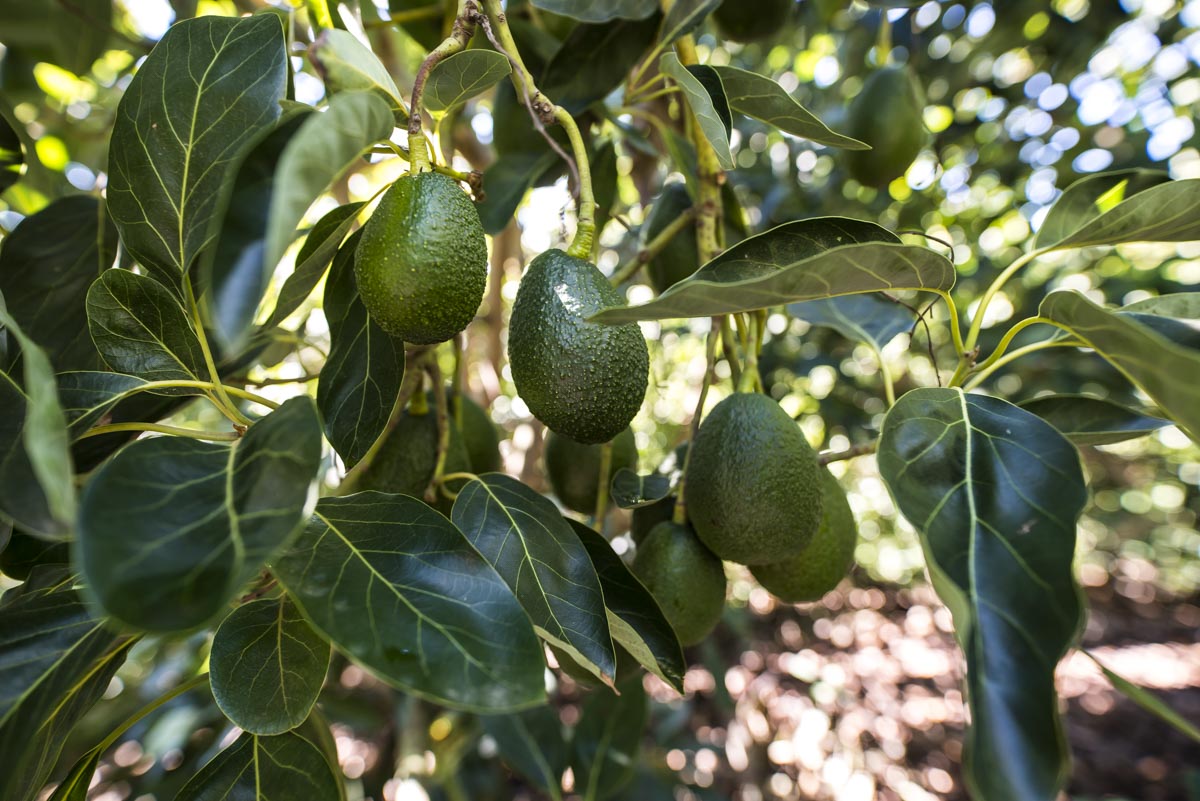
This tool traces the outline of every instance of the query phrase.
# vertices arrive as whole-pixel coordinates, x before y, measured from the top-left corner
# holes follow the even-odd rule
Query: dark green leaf
[[[858,294],[792,304],[787,307],[791,315],[812,325],[830,328],[852,341],[867,343],[879,351],[899,334],[912,328],[914,320],[912,312],[904,306],[876,294]]]
[[[338,250],[334,258],[324,287],[321,307],[331,329],[343,321],[356,303],[360,303],[354,267],[357,247],[364,231],[360,228],[348,237]]]
[[[573,735],[571,762],[575,778],[576,791],[585,798],[601,800],[612,796],[631,780],[638,761],[641,741],[648,714],[647,700],[640,675],[636,675],[618,685],[620,695],[615,698],[605,692],[594,692],[582,703],[580,719]]]
[[[532,5],[547,11],[576,19],[588,23],[600,23],[619,18],[639,20],[653,15],[658,8],[658,0],[531,0]]]
[[[9,532],[7,542],[0,554],[0,571],[10,578],[20,581],[25,581],[35,569],[41,566],[62,566],[70,564],[70,544],[66,541],[51,541],[28,535],[19,530],[13,531],[10,523],[2,527]]]
[[[553,152],[540,152],[502,155],[485,170],[483,182],[485,197],[477,206],[485,233],[496,235],[508,225],[525,195],[537,178],[559,160],[559,156]]]
[[[104,53],[109,41],[109,27],[113,14],[113,0],[71,0],[70,4],[58,1],[36,0],[5,0],[0,5],[0,30],[7,47],[19,46],[31,51],[37,60],[49,62],[82,76],[88,73],[94,61]]]
[[[668,495],[671,487],[669,477],[659,474],[639,475],[635,470],[620,468],[613,477],[611,484],[611,497],[620,508],[629,509],[650,505],[660,500]]]
[[[283,28],[276,16],[260,15],[240,19],[210,16],[185,21],[172,26],[137,72],[118,105],[109,152],[108,204],[125,246],[138,261],[174,291],[179,292],[182,278],[209,240],[221,187],[228,178],[239,153],[260,131],[274,126],[287,85],[287,66]]]
[[[578,114],[613,91],[626,77],[630,69],[643,55],[655,36],[660,18],[654,15],[643,20],[616,19],[603,24],[578,24],[569,34],[547,66],[537,86],[549,97],[572,114]]]
[[[1116,690],[1193,741],[1200,744],[1200,728],[1186,719],[1149,690],[1133,683],[1111,670],[1097,659],[1091,652],[1084,650],[1085,654],[1095,662]]]
[[[622,646],[644,667],[682,694],[686,664],[678,638],[652,595],[629,570],[604,537],[577,521],[569,521],[585,547],[601,581],[611,630],[615,641]]]
[[[1200,179],[1170,181],[1146,187],[1152,180],[1139,175],[1132,178],[1129,184],[1119,183],[1111,189],[1118,201],[1121,190],[1130,189],[1137,192],[1093,217],[1064,212],[1061,225],[1079,225],[1063,239],[1048,245],[1054,249],[1076,248],[1134,242],[1180,242],[1200,239]],[[1102,208],[1108,197],[1102,196],[1096,203]],[[1039,231],[1037,242],[1048,241]]]
[[[402,119],[407,119],[400,93],[387,69],[373,52],[356,37],[347,31],[329,27],[321,33],[309,49],[308,56],[327,88],[330,96],[342,92],[364,91],[379,94],[394,112],[399,111]]]
[[[7,114],[0,113],[0,194],[17,182],[21,177],[25,163],[25,158],[22,140],[15,126],[20,124],[10,119]]]
[[[330,662],[330,645],[308,626],[292,603],[285,598],[262,599],[237,607],[221,624],[214,636],[210,658],[210,670],[213,695],[222,712],[239,727],[254,734],[275,735],[296,728],[306,720],[318,697]]]
[[[1095,350],[1149,396],[1195,440],[1200,434],[1200,382],[1181,378],[1200,374],[1200,352],[1173,342],[1128,314],[1103,308],[1075,291],[1060,291],[1049,294],[1040,305],[1039,314],[1057,322]]]
[[[177,298],[160,283],[148,277],[123,270],[107,270],[93,283],[86,300],[89,328],[94,342],[106,364],[114,371],[140,377],[150,381],[194,381],[208,376],[201,345],[190,319]],[[187,392],[192,390],[169,390]]]
[[[1170,424],[1170,421],[1129,408],[1109,400],[1083,395],[1056,394],[1036,398],[1022,402],[1021,407],[1045,420],[1078,445],[1098,445],[1115,443],[1144,436]]]
[[[261,568],[264,562],[290,539],[309,514],[321,457],[320,425],[312,399],[300,397],[285,402],[279,409],[251,426],[245,437],[230,446],[172,437],[145,438],[130,444],[97,471],[86,488],[82,498],[77,556],[90,591],[109,615],[136,628],[159,631],[183,630],[210,621]]]
[[[611,681],[615,674],[615,655],[600,582],[586,549],[552,502],[515,479],[495,472],[467,482],[457,497],[452,510],[452,520],[487,561],[494,566],[517,597],[540,635],[602,680]]]
[[[721,66],[713,68],[721,80],[730,107],[736,111],[775,127],[781,131],[819,144],[851,150],[861,150],[870,148],[866,144],[833,131],[789,95],[779,84],[767,77],[734,67]]]
[[[561,781],[569,761],[569,745],[556,709],[548,706],[540,706],[518,713],[499,716],[489,716],[482,719],[484,731],[496,741],[500,756],[507,765],[555,801],[562,799]]]
[[[284,281],[274,310],[264,325],[265,329],[277,326],[302,305],[319,283],[334,255],[356,220],[357,212],[365,205],[359,201],[339,206],[324,215],[311,229],[297,255],[295,271]]]
[[[512,70],[509,60],[502,54],[492,50],[474,49],[454,54],[437,64],[429,76],[422,99],[423,107],[433,115],[438,116],[482,93],[510,75]]]
[[[711,101],[713,109],[720,120],[726,132],[725,139],[728,140],[732,135],[733,128],[732,115],[729,104],[723,85],[722,80],[714,68],[703,64],[687,65],[686,70],[703,86]]]
[[[288,733],[266,738],[245,732],[230,746],[218,754],[187,782],[176,796],[174,801],[290,801],[295,798],[310,801],[337,801],[341,796],[340,781],[318,748],[298,734]]]
[[[275,561],[272,568],[311,624],[347,654],[385,680],[409,692],[450,706],[480,711],[509,711],[537,704],[544,696],[541,651],[525,615],[504,582],[445,517],[413,497],[366,492],[344,497],[322,499],[312,521],[288,551]]]
[[[920,533],[928,567],[937,593],[953,614],[957,639],[965,654],[972,723],[966,734],[965,779],[972,796],[997,801],[1025,801],[1055,798],[1068,773],[1069,759],[1053,680],[1056,664],[1078,635],[1082,617],[1081,596],[1073,576],[1076,522],[1087,499],[1078,453],[1069,441],[1039,417],[1001,400],[944,387],[913,390],[901,398],[884,419],[877,461],[901,511]]]
[[[58,379],[58,389],[59,401],[67,422],[71,440],[77,439],[106,415],[122,400],[137,392],[147,382],[141,378],[117,373],[94,371],[81,371],[59,374]]]
[[[75,592],[74,579],[61,570],[47,571],[43,568],[29,583],[5,596],[0,606],[0,799],[35,799],[49,777],[69,731],[101,697],[124,659],[128,644],[96,618]]]
[[[1140,323],[1179,345],[1194,350],[1200,350],[1200,292],[1174,294],[1149,298],[1122,307],[1118,313],[1122,316]]]
[[[1169,174],[1159,171],[1132,169],[1087,176],[1072,183],[1052,205],[1038,230],[1034,243],[1035,247],[1044,247],[1061,241],[1122,201],[1146,189],[1170,181]]]
[[[92,779],[99,766],[99,762],[103,754],[99,749],[92,749],[76,762],[55,789],[48,801],[86,801]]]
[[[706,17],[714,11],[721,5],[722,0],[675,0],[665,18],[662,28],[661,42],[669,45],[679,38],[693,32],[702,25]]]
[[[674,80],[682,90],[705,137],[712,146],[723,169],[732,170],[735,165],[730,148],[729,139],[731,127],[728,106],[720,80],[709,67],[705,75],[710,79],[704,81],[687,68],[683,66],[674,52],[666,52],[659,59],[659,70]],[[714,101],[714,93],[718,94],[718,99]]]

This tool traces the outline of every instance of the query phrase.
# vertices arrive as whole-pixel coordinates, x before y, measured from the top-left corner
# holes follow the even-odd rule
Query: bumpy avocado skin
[[[643,402],[648,380],[649,360],[647,347],[637,324],[610,326],[589,322],[585,319],[604,308],[625,304],[623,298],[593,264],[556,249],[545,252],[531,262],[519,288],[510,320],[508,347],[511,370],[517,391],[535,416],[555,432],[587,445],[610,441],[628,426]]]
[[[498,432],[487,411],[464,395],[461,399],[461,417],[459,430],[471,472],[478,474],[499,471],[501,467]],[[454,403],[454,395],[449,395],[450,403]],[[453,404],[450,411],[453,415]]]
[[[853,561],[857,537],[856,523],[845,494],[832,474],[822,468],[821,473],[822,498],[824,510],[819,528],[811,543],[797,555],[771,564],[751,567],[750,572],[763,587],[785,602],[800,603],[819,600],[824,594],[834,589],[847,573]]]
[[[695,645],[708,636],[720,620],[725,602],[726,580],[721,560],[704,546],[689,527],[671,522],[664,522],[656,526],[638,548],[631,569],[654,597],[684,646]]]
[[[397,421],[372,461],[359,480],[358,489],[402,494],[423,498],[435,472],[438,440],[436,413],[430,401],[428,412],[417,415],[406,409]],[[461,434],[451,422],[449,445],[444,469],[445,473],[470,472],[472,467]]]
[[[846,164],[851,176],[864,185],[882,187],[904,174],[929,139],[923,120],[923,102],[918,84],[907,69],[902,67],[887,67],[874,72],[867,77],[859,94],[852,100],[844,129],[846,134],[870,145],[872,150],[845,151]]]
[[[725,38],[744,43],[754,42],[774,36],[787,24],[789,14],[795,6],[795,0],[758,0],[751,2],[744,0],[725,0],[713,14],[719,31]]]
[[[568,509],[584,514],[593,514],[596,510],[602,446],[581,444],[565,436],[551,432],[545,441],[545,468],[553,492]],[[638,456],[633,432],[627,427],[613,441],[612,459],[610,477],[622,468],[636,469]]]
[[[748,565],[765,564],[796,555],[810,543],[819,526],[823,509],[817,457],[796,423],[769,396],[753,393],[738,393],[725,399],[705,418],[695,439],[684,492],[689,519],[702,542],[722,559]]]
[[[484,232],[475,206],[453,179],[439,173],[427,172],[400,177],[384,195],[365,227],[356,252],[355,271],[359,293],[371,317],[388,333],[415,344],[432,344],[448,340],[467,326],[478,311],[485,290],[487,270],[487,250]]]

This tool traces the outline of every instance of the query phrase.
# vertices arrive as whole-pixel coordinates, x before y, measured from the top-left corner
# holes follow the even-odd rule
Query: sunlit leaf
[[[815,326],[831,328],[851,341],[867,343],[879,351],[899,334],[911,329],[914,321],[914,314],[903,305],[886,299],[877,294],[857,294],[793,304],[788,305],[788,312],[794,317]]]
[[[533,6],[550,12],[574,18],[587,23],[606,22],[618,18],[639,20],[651,16],[659,7],[657,0],[531,0]]]
[[[338,801],[341,795],[340,780],[319,749],[297,733],[289,733],[267,737],[244,733],[231,745],[219,753],[188,781],[175,797],[175,801],[284,801],[288,799],[304,799],[308,801]]]
[[[1084,395],[1056,394],[1031,399],[1018,404],[1024,409],[1044,419],[1078,445],[1096,445],[1116,443],[1148,435],[1165,426],[1170,425],[1170,421],[1135,410],[1106,399]]]
[[[1113,671],[1105,665],[1091,652],[1084,650],[1085,654],[1094,661],[1115,689],[1141,707],[1180,732],[1196,743],[1200,743],[1200,728],[1191,722],[1149,690],[1133,683]]]
[[[512,67],[507,57],[495,51],[478,49],[465,51],[452,55],[437,64],[429,76],[422,99],[423,107],[434,116],[441,115],[492,87],[511,73]]]
[[[699,28],[707,17],[721,5],[722,0],[676,0],[671,5],[662,26],[661,42],[669,44]]]
[[[712,146],[723,169],[730,170],[735,166],[729,144],[730,131],[728,103],[724,96],[719,77],[714,81],[705,82],[688,68],[684,67],[675,53],[667,52],[660,57],[659,64],[660,70],[674,80],[684,93],[705,137]],[[710,76],[716,76],[711,68],[705,68]]]
[[[869,147],[864,143],[833,131],[789,95],[779,84],[767,77],[731,66],[719,66],[713,68],[720,78],[730,107],[736,111],[775,127],[784,132],[820,144],[850,150],[861,150]]]
[[[539,706],[519,713],[482,718],[484,731],[496,741],[500,756],[508,766],[556,801],[562,800],[562,775],[568,766],[570,750],[557,709],[547,706]]]
[[[330,27],[323,31],[309,48],[308,56],[331,95],[341,92],[365,91],[374,92],[382,96],[394,112],[399,110],[401,120],[407,118],[401,94],[387,69],[375,54],[355,36],[345,30]]]
[[[571,764],[574,772],[576,789],[584,798],[605,799],[615,794],[631,780],[638,762],[641,741],[648,714],[647,698],[639,675],[624,681],[617,687],[621,695],[615,697],[602,691],[591,694],[582,704],[572,743]]]
[[[1125,199],[1104,210],[1104,195],[1094,199],[1080,189],[1079,194],[1064,194],[1070,208],[1050,220],[1052,227],[1048,233],[1039,232],[1036,242],[1037,246],[1061,249],[1138,242],[1182,242],[1200,239],[1200,178],[1159,183],[1153,173],[1148,176],[1139,172],[1109,188],[1110,192],[1125,190]],[[1053,235],[1066,232],[1063,238],[1056,241],[1049,239]],[[1089,198],[1093,203],[1084,205]]]
[[[1146,189],[1170,181],[1169,174],[1159,171],[1133,169],[1098,174],[1084,177],[1068,186],[1050,208],[1037,232],[1034,242],[1035,247],[1044,247],[1063,240],[1120,202]]]
[[[613,501],[621,508],[630,509],[653,504],[665,497],[669,494],[671,486],[669,477],[659,474],[642,475],[628,468],[621,468],[613,475],[610,491]]]

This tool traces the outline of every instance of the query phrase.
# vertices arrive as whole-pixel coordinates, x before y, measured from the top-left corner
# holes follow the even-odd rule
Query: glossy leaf
[[[85,195],[75,195],[56,200],[37,213],[25,218],[4,240],[0,255],[0,290],[13,317],[26,333],[45,350],[56,370],[94,369],[100,366],[99,356],[87,330],[85,300],[89,287],[100,272],[112,266],[117,253],[117,237],[115,229],[97,198]]]
[[[682,65],[676,53],[668,52],[661,56],[659,62],[660,71],[674,80],[683,92],[704,136],[712,146],[722,169],[732,170],[735,165],[729,145],[730,128],[728,124],[728,104],[718,78],[714,81],[704,82],[694,73]],[[714,100],[713,91],[719,89],[718,100]],[[714,74],[708,67],[709,74]]]
[[[482,93],[510,75],[512,70],[511,64],[506,56],[496,51],[477,49],[454,54],[438,63],[429,76],[422,99],[425,110],[436,116],[443,115],[453,108]]]
[[[651,16],[658,8],[658,0],[531,0],[532,5],[543,10],[569,17],[588,23],[598,23],[620,18],[638,20]]]
[[[640,475],[634,470],[622,467],[613,476],[610,489],[610,494],[613,500],[620,508],[630,509],[654,504],[668,495],[671,487],[669,477],[659,474]]]
[[[607,308],[590,319],[610,325],[635,321],[708,316],[766,308],[781,304],[869,292],[914,290],[945,291],[953,286],[956,271],[947,259],[927,248],[902,244],[878,225],[844,218],[817,218],[788,223],[741,242],[653,300],[639,306]]]
[[[1173,342],[1129,314],[1109,310],[1094,303],[1077,291],[1052,292],[1041,303],[1039,314],[1057,322],[1091,347],[1146,393],[1195,440],[1200,434],[1200,382],[1179,379],[1182,376],[1200,375],[1200,352]]]
[[[626,77],[630,69],[643,55],[655,37],[660,17],[654,15],[642,20],[615,19],[607,23],[575,25],[547,66],[538,84],[543,93],[572,114],[578,114],[613,91]]]
[[[1144,182],[1135,182],[1132,188],[1141,190],[1097,216],[1083,223],[1064,238],[1052,244],[1053,249],[1075,248],[1136,242],[1182,242],[1200,239],[1200,178],[1164,182],[1144,189]],[[1039,231],[1038,243],[1044,239]]]
[[[273,570],[312,625],[349,656],[385,680],[406,691],[453,707],[481,711],[507,711],[531,706],[544,698],[541,651],[527,619],[505,583],[446,518],[413,497],[370,492],[321,500],[311,521],[293,545],[273,563]]]
[[[334,95],[323,113],[310,115],[285,147],[276,172],[276,185],[272,199],[263,266],[269,275],[282,258],[308,208],[335,178],[351,166],[372,143],[389,137],[394,127],[394,118],[385,101],[375,94],[362,92]]]
[[[1159,171],[1133,169],[1098,174],[1084,177],[1068,186],[1050,208],[1037,232],[1034,242],[1035,247],[1044,247],[1063,240],[1120,202],[1146,189],[1170,181],[1169,174]]]
[[[553,503],[515,479],[498,473],[489,473],[467,482],[459,493],[452,510],[453,521],[514,592],[538,633],[543,637],[603,681],[611,681],[615,674],[615,654],[599,579],[585,548]]]
[[[57,378],[59,402],[67,422],[70,439],[76,440],[111,411],[119,402],[135,393],[147,383],[144,379],[118,373],[95,371],[79,371],[60,374]]]
[[[401,94],[387,69],[375,54],[355,36],[347,31],[330,27],[323,31],[309,48],[308,57],[332,96],[340,92],[364,91],[377,93],[386,100],[393,111],[399,111],[402,120],[407,118]]]
[[[736,111],[775,127],[781,131],[819,144],[850,150],[870,149],[868,145],[852,138],[833,131],[795,100],[776,82],[762,75],[730,66],[713,67],[722,82],[729,106]]]
[[[311,229],[297,255],[295,270],[284,280],[275,307],[263,327],[270,328],[280,324],[303,304],[319,283],[339,247],[355,222],[357,213],[365,205],[359,201],[339,206],[324,215]]]
[[[151,278],[124,270],[107,270],[95,281],[88,293],[86,304],[91,336],[105,363],[114,371],[140,377],[150,381],[197,380],[208,375],[200,342],[190,319],[177,298],[160,283]]]
[[[581,706],[579,722],[574,732],[571,762],[575,778],[576,791],[585,798],[601,800],[611,797],[631,780],[638,762],[641,742],[648,715],[648,704],[641,678],[639,674],[619,684],[620,695],[616,697],[604,692],[593,692]]]
[[[299,397],[285,402],[279,409],[252,425],[238,443],[224,445],[171,437],[143,439],[128,445],[94,474],[82,496],[77,557],[89,590],[109,615],[135,628],[157,631],[184,630],[210,621],[261,568],[266,560],[287,543],[309,514],[321,457],[320,424],[311,398]]]
[[[123,660],[129,643],[104,625],[76,594],[74,578],[63,571],[42,569],[25,585],[6,594],[0,606],[0,797],[7,799],[34,799],[47,781],[70,730],[102,696]]]
[[[221,187],[230,175],[239,153],[263,130],[273,127],[288,83],[284,33],[278,17],[267,14],[238,19],[210,16],[183,21],[170,28],[137,72],[118,105],[109,152],[108,204],[126,249],[157,278],[179,293],[181,279],[209,240]]]
[[[879,351],[899,334],[911,329],[914,322],[914,314],[904,306],[876,294],[857,294],[792,304],[788,305],[788,312],[794,317],[815,326],[831,328],[849,340],[869,344]]]
[[[484,731],[496,741],[500,757],[511,768],[555,801],[562,801],[561,781],[569,762],[570,748],[556,709],[549,706],[540,706],[514,714],[483,717],[482,722]]]
[[[682,694],[684,674],[687,666],[677,636],[652,595],[632,573],[603,536],[577,521],[569,521],[585,547],[601,581],[611,630],[615,641],[623,647],[644,667]]]
[[[210,678],[214,698],[224,714],[239,727],[254,734],[275,735],[296,728],[306,720],[318,697],[330,663],[330,646],[303,619],[294,605],[286,597],[259,600],[237,607],[221,624],[214,636],[210,658]]]
[[[298,734],[290,733],[267,737],[244,732],[234,743],[219,753],[188,781],[175,797],[175,801],[287,801],[292,798],[308,801],[337,801],[341,798],[340,779],[317,747]]]
[[[671,5],[662,26],[661,42],[668,45],[681,37],[693,32],[701,26],[706,18],[721,5],[722,0],[676,0]]]
[[[967,661],[967,693],[973,723],[966,733],[965,779],[972,796],[993,801],[1053,800],[1068,775],[1069,759],[1054,684],[1055,666],[1079,633],[1082,617],[1081,596],[1072,573],[1077,520],[1087,499],[1078,453],[1069,441],[1039,417],[1001,400],[945,388],[924,388],[906,393],[885,417],[878,452],[879,468],[901,511],[920,533],[928,567],[937,593],[953,614],[957,638]]]
[[[87,801],[90,785],[95,773],[98,769],[100,760],[103,755],[99,749],[92,749],[84,754],[71,768],[55,789],[47,801]]]
[[[1170,421],[1135,410],[1106,399],[1084,395],[1055,394],[1036,398],[1020,403],[1020,407],[1044,419],[1077,445],[1099,445],[1120,442],[1145,436],[1165,426],[1170,425]]]

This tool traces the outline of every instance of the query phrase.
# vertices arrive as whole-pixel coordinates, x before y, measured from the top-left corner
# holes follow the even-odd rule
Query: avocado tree
[[[961,781],[979,801],[1055,799],[1070,771],[1053,672],[1078,639],[1086,610],[1073,572],[1077,521],[1089,498],[1078,447],[1125,441],[1173,424],[1189,438],[1200,434],[1200,297],[1177,282],[1119,307],[1093,291],[1046,291],[1057,267],[1127,243],[1200,241],[1200,183],[1138,165],[1073,181],[1007,249],[939,241],[934,191],[914,195],[914,162],[959,168],[973,142],[1008,183],[1014,166],[988,150],[975,76],[953,67],[924,87],[955,24],[937,3],[697,0],[474,0],[423,2],[172,3],[178,18],[155,43],[133,34],[137,3],[16,1],[0,9],[4,90],[0,184],[8,216],[0,251],[2,420],[0,432],[0,798],[85,800],[97,769],[129,732],[184,693],[211,693],[216,711],[184,777],[157,790],[179,799],[347,797],[327,717],[339,708],[330,665],[371,676],[390,689],[376,703],[403,711],[389,761],[437,750],[431,785],[446,798],[513,796],[462,774],[485,757],[507,772],[480,773],[548,798],[630,796],[653,683],[682,693],[691,650],[719,625],[734,564],[786,603],[814,602],[839,585],[855,558],[855,517],[830,463],[873,458],[901,514],[919,534],[929,578],[953,616],[970,714]],[[832,330],[876,353],[879,410],[843,424],[857,442],[818,453],[768,379],[797,323]],[[507,415],[544,425],[550,488],[504,471],[494,413],[470,398],[465,374],[491,348]],[[666,444],[664,466],[642,472],[631,422],[654,402],[661,361],[694,344],[693,409]],[[508,294],[504,261],[521,255],[516,218],[531,190],[557,186],[573,201]],[[825,122],[797,100],[791,57],[798,35],[829,43],[837,33],[842,94],[807,91]],[[1045,13],[1035,2],[1015,16],[1022,40],[1103,42],[1115,21]],[[1060,376],[1011,400],[993,379],[1014,362],[1054,348]],[[151,690],[121,724],[96,732],[88,715],[121,677]],[[1079,391],[1070,368],[1098,357],[1116,369],[1104,380],[1136,406]],[[882,350],[906,330],[925,369],[891,371]],[[53,125],[93,123],[67,163]],[[1075,70],[1090,56],[1048,43],[1048,69]],[[977,235],[1013,210],[1011,200],[963,227]],[[1037,305],[1007,328],[994,325],[997,306]],[[583,688],[569,716],[555,709],[560,686]],[[55,99],[90,86],[89,109]]]

